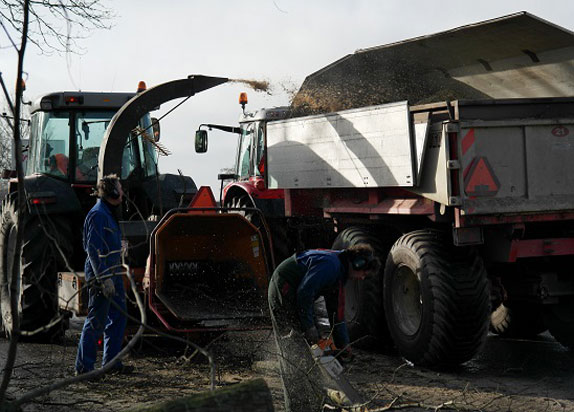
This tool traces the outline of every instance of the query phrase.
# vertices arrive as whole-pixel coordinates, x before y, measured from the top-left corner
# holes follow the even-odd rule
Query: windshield
[[[106,129],[116,111],[67,111],[65,112],[37,112],[32,116],[31,145],[27,174],[38,173],[46,174],[59,178],[83,182],[96,182],[98,173],[98,160],[100,148]],[[152,145],[145,139],[139,137],[135,139],[129,139],[124,150],[122,168],[122,180],[141,165],[144,176],[150,176],[156,174],[157,168]],[[149,116],[145,116],[140,124],[144,126],[150,124]],[[74,137],[70,146],[70,136]]]

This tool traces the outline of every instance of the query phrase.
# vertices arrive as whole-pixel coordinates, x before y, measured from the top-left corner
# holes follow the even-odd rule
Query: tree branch
[[[18,64],[14,111],[14,123],[13,128],[16,153],[16,165],[17,177],[19,186],[22,190],[18,190],[18,214],[17,219],[18,221],[15,245],[17,251],[22,246],[23,232],[20,225],[25,207],[25,197],[23,181],[22,151],[20,139],[20,128],[21,106],[23,87],[22,77],[25,53],[27,42],[28,34],[29,12],[28,14],[29,0],[24,0],[24,11],[22,31],[21,45],[18,51]],[[10,338],[10,342],[2,382],[0,386],[0,405],[4,400],[9,382],[13,371],[13,367],[16,359],[18,342],[20,333],[19,310],[20,264],[14,260],[11,268],[6,269],[11,270],[10,291],[10,308],[12,320],[12,332]],[[21,259],[17,255],[14,259]]]

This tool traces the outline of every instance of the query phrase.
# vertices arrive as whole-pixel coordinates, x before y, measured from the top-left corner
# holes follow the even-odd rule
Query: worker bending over
[[[92,371],[96,362],[97,346],[98,339],[103,335],[103,354],[102,365],[106,365],[120,352],[127,320],[126,315],[126,299],[122,275],[121,254],[121,234],[119,225],[116,217],[117,209],[122,203],[123,193],[120,181],[116,175],[108,175],[98,182],[97,189],[98,201],[86,216],[83,235],[83,245],[87,255],[85,266],[85,275],[89,291],[88,314],[84,323],[79,343],[75,366],[76,374],[82,374]],[[131,373],[134,367],[122,365],[120,360],[114,367],[112,371],[118,373]]]
[[[286,407],[288,411],[318,410],[323,395],[319,375],[308,372],[313,363],[311,355],[301,336],[311,345],[318,342],[321,337],[315,324],[314,303],[320,296],[324,297],[333,338],[337,348],[350,351],[349,337],[344,318],[345,309],[344,286],[347,280],[361,280],[378,271],[380,264],[371,246],[364,244],[359,244],[343,250],[309,250],[298,253],[282,262],[274,272],[269,285],[268,297],[272,321],[279,353],[280,368],[284,386]]]

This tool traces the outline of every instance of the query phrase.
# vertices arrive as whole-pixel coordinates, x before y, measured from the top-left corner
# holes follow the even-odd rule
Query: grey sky
[[[236,124],[240,111],[237,98],[240,91],[248,91],[250,99],[249,108],[288,104],[288,97],[281,86],[298,87],[305,76],[358,49],[390,43],[524,10],[574,31],[574,1],[527,1],[501,0],[431,2],[416,0],[407,1],[265,0],[223,1],[171,0],[162,2],[146,0],[122,0],[108,3],[118,14],[110,31],[92,31],[90,38],[80,43],[86,50],[82,55],[41,56],[35,48],[29,47],[24,69],[29,73],[27,97],[32,98],[42,93],[59,90],[114,91],[133,91],[139,80],[145,80],[149,86],[193,74],[200,74],[271,81],[273,95],[256,93],[241,85],[224,85],[196,96],[162,122],[162,142],[174,154],[160,159],[160,169],[164,172],[175,172],[179,168],[201,185],[217,186],[216,176],[220,169],[233,166],[236,141],[233,135],[211,132],[209,152],[201,155],[194,154],[193,133],[200,123]],[[1,48],[0,53],[0,68],[8,85],[13,84],[16,55],[11,48]],[[6,39],[0,36],[2,46],[6,45]]]

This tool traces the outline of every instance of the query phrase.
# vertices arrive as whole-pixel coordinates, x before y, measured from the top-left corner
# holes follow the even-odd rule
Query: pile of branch
[[[203,392],[179,399],[169,401],[156,405],[138,408],[131,410],[134,412],[184,412],[192,410],[199,412],[222,412],[226,411],[247,412],[272,412],[274,409],[271,394],[264,380],[261,378],[249,381],[208,392]]]

